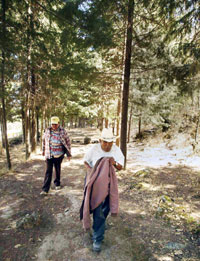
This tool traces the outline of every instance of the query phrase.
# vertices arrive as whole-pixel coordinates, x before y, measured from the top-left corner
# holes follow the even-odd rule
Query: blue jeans
[[[109,196],[106,197],[106,198],[97,208],[92,211],[93,215],[93,241],[97,242],[101,242],[104,238],[105,228],[105,222],[110,210],[109,203]]]

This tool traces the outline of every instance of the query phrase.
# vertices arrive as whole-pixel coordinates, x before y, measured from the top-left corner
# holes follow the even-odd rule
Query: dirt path
[[[130,159],[126,171],[117,172],[119,182],[120,200],[120,215],[116,218],[108,217],[108,225],[101,253],[97,254],[93,252],[89,234],[84,234],[79,217],[79,209],[81,204],[83,183],[85,173],[82,162],[82,157],[90,145],[81,145],[84,136],[89,135],[95,140],[96,132],[89,129],[88,133],[70,131],[73,138],[73,158],[70,163],[65,160],[62,165],[62,182],[63,188],[59,191],[51,190],[47,197],[40,197],[40,193],[44,172],[44,161],[41,155],[37,154],[29,161],[25,163],[18,163],[16,169],[11,173],[0,177],[0,194],[1,198],[0,209],[0,260],[7,261],[23,261],[27,260],[48,261],[84,261],[88,260],[151,261],[155,260],[168,261],[176,260],[193,261],[200,260],[200,207],[199,186],[200,176],[198,170],[186,165],[173,165],[150,167],[139,158],[144,148],[139,144],[134,146],[135,150],[130,153],[134,157],[134,161]]]

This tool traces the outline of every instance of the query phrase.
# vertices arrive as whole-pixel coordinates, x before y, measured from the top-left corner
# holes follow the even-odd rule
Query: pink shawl
[[[110,209],[111,213],[117,214],[119,209],[119,203],[118,188],[117,179],[114,167],[110,163],[109,158],[106,157],[99,160],[94,167],[90,174],[88,175],[84,191],[84,197],[82,207],[83,207],[82,211],[83,227],[85,230],[89,229],[91,224],[90,221],[90,215],[91,211],[98,207],[105,199],[109,194]]]

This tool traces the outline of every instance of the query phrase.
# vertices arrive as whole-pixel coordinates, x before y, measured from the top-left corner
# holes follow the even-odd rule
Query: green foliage
[[[5,76],[6,86],[4,95],[6,99],[7,114],[10,121],[21,117],[21,107],[35,105],[39,111],[39,116],[44,112],[47,117],[52,114],[58,114],[62,119],[87,118],[94,120],[101,117],[105,117],[111,120],[116,119],[117,100],[120,96],[123,72],[125,38],[128,1],[102,0],[89,1],[83,0],[57,1],[59,0],[30,2],[15,0],[7,2],[6,19],[7,26],[6,31],[6,37],[0,37],[0,50],[5,52],[6,57]],[[190,97],[196,94],[199,88],[200,55],[199,36],[199,7],[197,1],[172,1],[160,0],[152,1],[135,1],[134,16],[131,77],[129,102],[134,104],[134,116],[138,119],[138,115],[142,115],[143,123],[159,126],[166,126],[166,120],[173,121],[174,116],[173,112],[183,103],[185,96],[190,102]],[[31,90],[31,70],[35,72],[35,90]]]
[[[136,2],[134,25],[132,60],[133,61],[132,70],[130,101],[133,105],[135,118],[142,117],[142,123],[146,125],[155,126],[166,126],[175,121],[174,112],[178,106],[180,110],[181,97],[186,93],[192,95],[199,87],[199,45],[197,38],[199,31],[199,22],[196,16],[198,10],[196,1],[161,1],[146,2],[148,1],[143,2],[146,9],[142,9],[140,4]]]

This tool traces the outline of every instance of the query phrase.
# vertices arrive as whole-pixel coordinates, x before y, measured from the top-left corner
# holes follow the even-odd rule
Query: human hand
[[[84,232],[87,233],[91,232],[90,231],[90,228],[84,228]]]
[[[110,160],[110,164],[114,166],[116,162],[115,161],[113,157],[110,157],[109,162]]]

